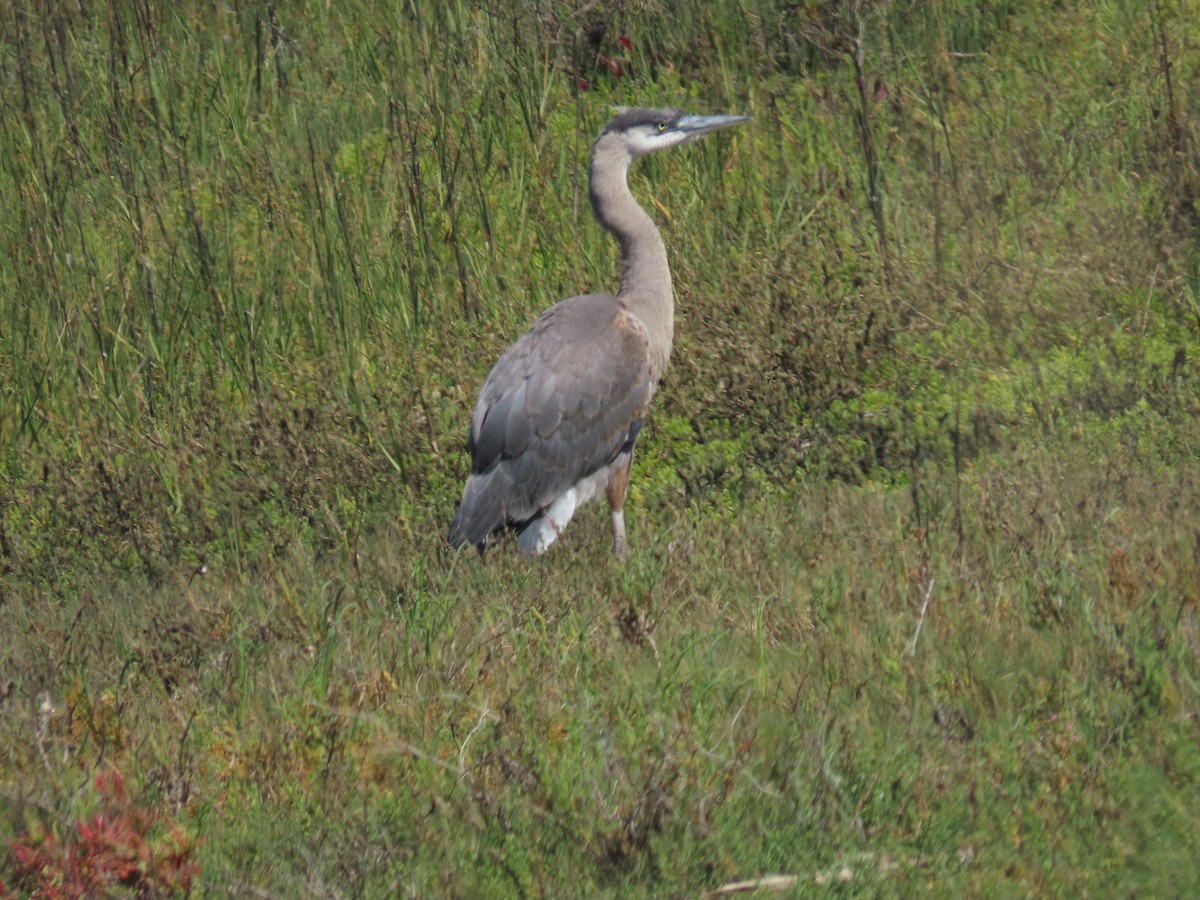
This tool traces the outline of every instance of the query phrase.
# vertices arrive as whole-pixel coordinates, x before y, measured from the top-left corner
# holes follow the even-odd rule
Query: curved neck
[[[649,335],[652,379],[657,382],[665,369],[670,355],[673,335],[673,294],[671,277],[665,246],[654,222],[636,201],[628,188],[627,176],[631,160],[618,135],[603,134],[593,148],[589,178],[589,193],[594,212],[600,224],[616,238],[620,247],[622,264],[621,287],[617,296],[618,302],[645,323]]]

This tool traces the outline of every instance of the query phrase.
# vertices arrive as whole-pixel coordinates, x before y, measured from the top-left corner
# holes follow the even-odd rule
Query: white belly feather
[[[626,463],[628,454],[622,453],[610,464],[578,482],[557,498],[538,516],[532,519],[520,532],[518,543],[521,550],[528,553],[541,554],[554,542],[568,525],[577,509],[587,502],[603,494],[614,474]]]

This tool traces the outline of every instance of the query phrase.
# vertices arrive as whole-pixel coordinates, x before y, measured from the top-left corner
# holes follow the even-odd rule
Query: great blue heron
[[[593,146],[589,176],[589,192],[594,215],[619,243],[623,264],[618,295],[594,294],[572,297],[551,307],[501,356],[484,384],[472,417],[469,444],[473,464],[448,540],[455,548],[469,542],[483,553],[493,533],[505,528],[517,529],[520,550],[540,554],[558,538],[579,506],[604,492],[610,504],[614,553],[623,558],[627,552],[624,512],[633,449],[657,385],[667,365],[672,346],[674,301],[666,249],[658,229],[630,192],[626,175],[635,158],[689,142],[707,133],[749,121],[750,117],[730,115],[696,116],[673,109],[636,109],[623,112],[606,125]]]

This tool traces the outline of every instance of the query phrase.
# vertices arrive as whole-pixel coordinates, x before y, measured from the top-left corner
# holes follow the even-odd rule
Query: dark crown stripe
[[[611,120],[604,130],[604,133],[623,131],[636,127],[650,125],[655,126],[662,122],[672,125],[682,116],[682,112],[676,109],[668,108],[655,109],[651,108],[636,108],[625,111]]]

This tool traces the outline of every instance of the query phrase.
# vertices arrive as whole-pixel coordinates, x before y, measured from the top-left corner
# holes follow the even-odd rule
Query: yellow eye
[[[668,123],[664,122],[660,122],[657,124],[657,128],[660,133],[665,132],[668,128]]]

